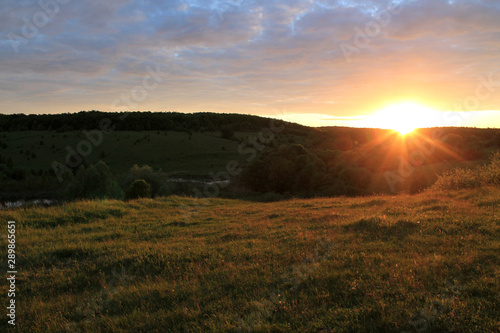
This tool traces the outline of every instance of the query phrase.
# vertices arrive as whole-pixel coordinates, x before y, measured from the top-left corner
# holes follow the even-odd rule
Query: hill
[[[301,199],[269,203],[222,199],[197,199],[174,196],[125,202],[112,200],[80,201],[47,208],[27,208],[0,212],[2,221],[15,220],[18,276],[17,309],[17,328],[19,332],[98,332],[121,331],[148,332],[196,332],[200,331],[231,332],[252,330],[267,332],[354,332],[494,332],[499,330],[499,283],[500,253],[498,209],[500,205],[500,191],[497,186],[475,189],[442,192],[428,191],[415,195],[382,195],[359,198]],[[6,257],[6,240],[2,238],[2,256]],[[7,295],[7,284],[1,284],[1,294]]]
[[[231,178],[232,187],[225,189],[223,195],[240,197],[255,193],[275,192],[279,195],[304,196],[365,195],[375,193],[417,192],[433,184],[441,173],[456,167],[473,167],[486,163],[491,155],[500,148],[500,129],[448,128],[421,129],[405,137],[389,130],[336,127],[312,128],[250,115],[201,113],[192,114],[139,112],[123,113],[110,113],[91,111],[72,114],[46,115],[0,115],[0,200],[54,198],[65,199],[63,193],[68,181],[80,171],[103,161],[116,182],[126,191],[129,184],[124,181],[134,165],[147,165],[162,174],[162,178],[212,181],[215,175],[227,172],[228,166],[235,160],[244,171]],[[178,186],[170,185],[169,194],[194,194],[193,189],[188,186]],[[110,197],[105,192],[100,197]]]
[[[0,182],[3,186],[0,195],[0,200],[36,198],[59,197],[63,185],[56,176],[57,165],[67,166],[68,158],[82,161],[70,167],[75,175],[80,167],[87,167],[101,160],[109,166],[113,175],[118,176],[128,171],[134,165],[148,165],[165,173],[169,178],[210,179],[209,172],[217,172],[224,169],[228,161],[241,158],[238,148],[248,137],[258,135],[261,130],[269,127],[273,120],[255,116],[232,114],[199,113],[195,114],[138,112],[122,113],[111,113],[92,111],[73,114],[39,115],[0,115]],[[286,123],[286,127],[273,138],[273,144],[278,144],[294,142],[303,143],[307,133],[314,130],[296,124]]]

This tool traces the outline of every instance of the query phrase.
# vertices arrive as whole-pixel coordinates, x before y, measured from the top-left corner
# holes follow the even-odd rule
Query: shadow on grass
[[[436,211],[448,211],[449,209],[449,207],[444,205],[432,205],[434,206],[427,207],[422,209],[423,212]]]
[[[198,225],[200,223],[194,222],[185,222],[176,221],[166,224],[166,226],[179,227],[190,227]]]
[[[121,209],[105,209],[101,211],[69,211],[68,213],[61,216],[52,216],[44,218],[34,221],[30,223],[30,227],[39,228],[53,228],[57,226],[72,224],[82,224],[89,223],[93,222],[97,220],[103,220],[110,217],[115,217],[119,218],[124,216],[125,212]]]
[[[86,259],[94,254],[94,251],[89,249],[79,248],[64,248],[62,249],[55,250],[50,253],[50,254],[56,258],[57,260],[76,259],[81,260]]]
[[[381,238],[383,239],[396,238],[402,239],[412,234],[418,230],[419,226],[418,224],[405,220],[400,220],[393,224],[391,224],[377,217],[371,217],[373,218],[363,219],[348,225],[344,226],[345,230],[355,232],[374,239]]]
[[[367,202],[356,204],[351,205],[350,208],[363,208],[377,206],[381,206],[385,204],[386,202],[386,200],[372,200]]]
[[[484,201],[482,201],[478,203],[477,204],[478,207],[491,207],[500,208],[500,199],[496,200]]]

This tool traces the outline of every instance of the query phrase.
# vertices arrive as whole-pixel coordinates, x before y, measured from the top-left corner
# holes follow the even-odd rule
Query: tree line
[[[268,126],[270,119],[258,116],[239,114],[222,114],[205,112],[193,113],[136,111],[132,112],[105,112],[93,110],[74,113],[29,115],[23,114],[0,114],[0,131],[52,131],[63,132],[75,130],[89,130],[99,128],[101,120],[107,118],[114,125],[113,129],[117,131],[136,131],[159,130],[186,131],[220,131],[222,127],[226,131],[257,131]],[[308,128],[297,124],[289,123],[286,130],[301,134],[308,132]]]

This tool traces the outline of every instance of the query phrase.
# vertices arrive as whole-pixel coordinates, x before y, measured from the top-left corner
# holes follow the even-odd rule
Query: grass
[[[190,175],[205,174],[214,168],[225,167],[227,161],[237,157],[237,150],[238,142],[220,138],[220,134],[209,132],[199,133],[195,132],[190,136],[187,132],[164,131],[116,131],[104,135],[102,142],[98,146],[93,145],[91,154],[87,158],[87,163],[92,164],[99,160],[105,161],[115,173],[126,172],[131,166],[139,161],[143,164],[148,164],[156,169],[161,168],[165,171],[174,174],[182,172]],[[31,169],[49,169],[54,160],[64,163],[67,154],[66,145],[76,150],[79,142],[87,139],[81,131],[74,131],[57,133],[53,131],[29,131],[27,132],[3,132],[7,137],[8,147],[1,152],[5,156],[12,156],[15,166]],[[34,151],[36,157],[31,156]]]
[[[490,187],[445,192],[429,191],[413,196],[409,195],[297,200],[267,203],[222,199],[196,199],[176,197],[130,201],[81,201],[48,208],[28,208],[0,212],[5,229],[7,220],[17,220],[16,246],[18,262],[17,327],[10,331],[27,332],[165,332],[231,332],[251,330],[265,332],[497,332],[500,328],[499,265],[499,220],[500,188]],[[2,237],[2,257],[6,257],[6,238]],[[7,284],[2,282],[0,293],[7,295]]]
[[[192,132],[191,136],[188,132],[166,131],[114,131],[103,136],[102,142],[98,145],[93,145],[92,150],[86,159],[89,164],[94,164],[99,160],[105,161],[112,171],[116,174],[128,171],[137,161],[149,165],[155,169],[161,169],[175,177],[206,177],[211,170],[224,170],[228,161],[242,157],[238,152],[239,140],[229,140],[221,138],[219,132]],[[89,140],[81,131],[58,132],[52,131],[24,131],[22,132],[0,132],[8,146],[0,151],[4,158],[12,157],[14,166],[28,169],[50,169],[53,161],[64,163],[68,153],[66,146],[76,150],[80,142]],[[234,134],[236,139],[243,140],[251,135],[255,136],[258,133],[244,132],[238,132]],[[301,141],[300,137],[287,135],[283,135],[277,142],[285,142],[289,140]]]

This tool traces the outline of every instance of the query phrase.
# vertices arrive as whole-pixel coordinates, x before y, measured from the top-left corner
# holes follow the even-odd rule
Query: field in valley
[[[48,208],[26,208],[0,212],[2,223],[2,256],[6,257],[6,222],[16,220],[17,288],[16,332],[162,332],[238,331],[281,332],[498,332],[500,328],[499,263],[500,238],[499,226],[500,188],[489,187],[448,192],[428,191],[416,195],[378,196],[346,198],[299,199],[270,203],[222,199],[196,199],[175,196],[126,202],[109,200],[81,201]],[[7,295],[7,284],[1,284],[1,294]]]
[[[115,173],[125,172],[139,160],[143,164],[147,164],[157,169],[161,169],[174,175],[185,176],[206,175],[210,170],[224,167],[228,160],[237,157],[237,142],[220,138],[220,134],[210,132],[189,134],[185,132],[167,131],[115,131],[115,132],[103,134],[102,144],[94,145],[91,154],[86,159],[89,164],[93,164],[100,160],[105,161]],[[8,146],[3,152],[6,156],[11,156],[17,166],[35,170],[51,168],[53,160],[64,164],[68,152],[66,147],[76,150],[79,142],[89,139],[80,131],[73,131],[58,133],[54,131],[28,131],[24,132],[4,132],[6,142],[10,142]]]

